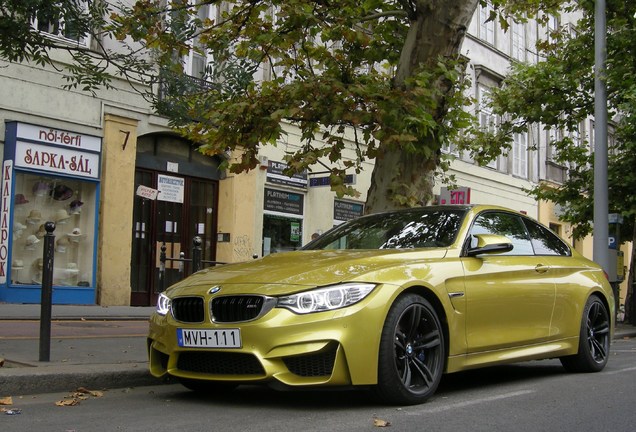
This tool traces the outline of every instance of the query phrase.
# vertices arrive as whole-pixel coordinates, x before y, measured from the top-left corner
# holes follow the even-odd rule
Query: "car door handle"
[[[537,264],[535,268],[535,271],[539,273],[546,273],[550,268],[550,266],[545,265],[541,264]]]

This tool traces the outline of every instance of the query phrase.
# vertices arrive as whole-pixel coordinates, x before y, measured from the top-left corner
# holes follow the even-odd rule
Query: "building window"
[[[548,18],[546,26],[547,36],[548,41],[551,43],[555,43],[556,41],[554,34],[559,28],[559,21],[557,16],[553,15],[549,15]]]
[[[484,5],[480,5],[479,14],[479,37],[484,41],[490,44],[495,45],[495,20],[490,18],[494,14],[494,10],[490,2],[489,2]]]
[[[524,178],[528,178],[528,156],[527,133],[515,133],[513,136],[513,149],[512,147],[513,159],[512,174]]]
[[[52,7],[39,9],[33,21],[33,25],[36,29],[53,37],[62,39],[69,42],[77,43],[81,45],[88,46],[89,42],[89,35],[81,32],[81,24],[80,22],[87,11],[87,0],[74,0],[74,6],[63,11],[58,8]]]
[[[562,225],[550,222],[549,225],[550,230],[554,232],[556,234],[560,236],[562,231],[561,226]]]
[[[441,150],[443,153],[452,155],[457,157],[459,156],[459,152],[455,144],[448,142],[446,142],[442,144]]]
[[[556,161],[558,154],[556,144],[556,142],[561,140],[562,132],[555,127],[551,127],[547,132],[547,160],[554,162]]]
[[[579,124],[572,128],[570,132],[570,137],[574,146],[579,147],[581,147],[582,143],[581,129],[581,125]]]
[[[205,80],[209,80],[213,74],[211,68],[212,56],[207,52],[204,44],[202,44],[200,36],[197,33],[192,40],[192,48],[183,60],[185,73],[195,78]],[[197,13],[196,20],[202,24],[208,19],[217,21],[218,8],[214,5],[204,4],[197,6]],[[194,6],[199,1],[193,0],[189,0],[189,3]]]
[[[511,55],[513,59],[523,62],[526,60],[526,46],[525,27],[523,23],[513,22],[511,28],[512,41],[511,48]]]
[[[618,155],[620,151],[616,138],[615,131],[615,129],[613,125],[608,125],[607,130],[607,146],[608,154],[613,155]]]
[[[493,113],[491,108],[488,103],[490,92],[486,87],[478,86],[477,90],[478,92],[478,101],[479,123],[481,129],[490,132],[495,132],[496,128],[496,117]],[[497,169],[497,161],[496,159],[486,164],[486,167]]]

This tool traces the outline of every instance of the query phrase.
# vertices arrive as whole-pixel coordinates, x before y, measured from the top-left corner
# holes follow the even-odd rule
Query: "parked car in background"
[[[148,342],[151,374],[158,377],[174,376],[191,390],[220,393],[241,384],[263,383],[294,387],[369,386],[386,402],[394,404],[418,404],[433,396],[443,374],[490,365],[558,357],[567,371],[590,372],[602,370],[607,363],[614,318],[613,292],[601,267],[580,255],[550,230],[525,215],[499,206],[433,206],[364,216],[326,232],[299,251],[272,255],[258,260],[202,270],[161,293],[157,309],[151,318]]]

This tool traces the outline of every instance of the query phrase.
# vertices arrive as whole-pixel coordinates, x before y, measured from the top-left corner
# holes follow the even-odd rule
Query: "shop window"
[[[265,214],[263,224],[263,256],[273,253],[277,253],[291,251],[299,249],[302,245],[302,219],[290,218],[281,216]]]
[[[11,275],[13,284],[42,284],[43,248],[46,222],[55,222],[55,242],[53,284],[60,286],[88,287],[92,285],[94,270],[94,257],[95,207],[97,188],[95,183],[86,181],[56,177],[56,178],[27,173],[16,173],[13,222]]]

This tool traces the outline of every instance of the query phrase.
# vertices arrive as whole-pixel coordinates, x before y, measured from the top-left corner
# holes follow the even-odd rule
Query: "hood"
[[[374,281],[373,272],[393,266],[401,266],[414,261],[443,258],[446,254],[447,249],[428,249],[424,250],[404,249],[391,249],[389,250],[308,250],[274,254],[257,260],[213,267],[203,270],[187,278],[170,288],[174,293],[184,294],[194,288],[198,293],[202,286],[206,288],[216,285],[222,285],[225,294],[230,294],[230,290],[245,293],[257,291],[261,294],[274,295],[297,292],[309,288],[353,281]]]

